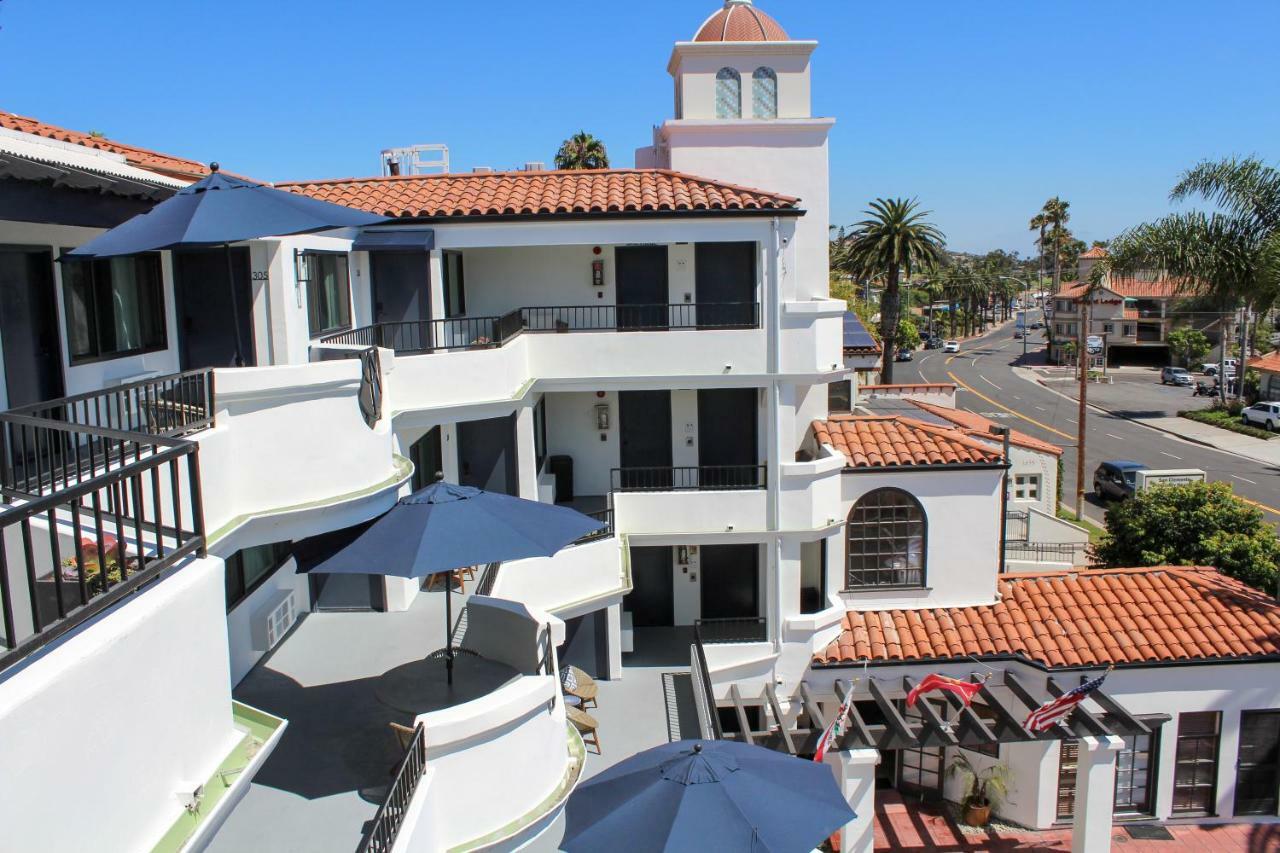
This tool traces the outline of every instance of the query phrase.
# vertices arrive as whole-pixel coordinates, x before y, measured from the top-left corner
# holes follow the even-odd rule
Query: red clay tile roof
[[[393,218],[446,218],[492,216],[566,214],[653,213],[692,211],[798,210],[798,199],[666,170],[615,169],[594,170],[485,173],[420,176],[379,177],[276,184],[280,188]]]
[[[974,437],[999,442],[1000,438],[990,433],[990,427],[997,426],[996,422],[976,413],[948,407],[908,398],[909,402],[925,411],[947,420],[962,428],[966,433]],[[1063,448],[1015,430],[1010,431],[1010,442],[1017,446],[1058,456],[1063,454]]]
[[[693,40],[697,42],[785,41],[791,40],[784,29],[770,16],[755,8],[749,0],[727,0],[724,7],[713,14],[703,23]]]
[[[813,658],[816,665],[850,664],[868,658],[874,661],[902,661],[1014,655],[1049,668],[1280,656],[1280,605],[1265,594],[1209,568],[1187,567],[1146,568],[1010,574],[1000,576],[998,604],[987,606],[913,610],[851,611],[845,614],[842,634]]]
[[[1247,362],[1247,367],[1268,372],[1276,372],[1280,373],[1280,350],[1278,350],[1252,359]]]
[[[845,455],[848,468],[879,468],[901,466],[937,466],[998,463],[1001,457],[1000,450],[970,437],[960,431],[901,416],[875,416],[833,415],[825,421],[814,421],[812,425],[816,440],[821,444],[828,444]]]
[[[19,132],[121,155],[133,166],[173,177],[195,180],[210,173],[208,167],[200,162],[161,153],[85,133],[51,125],[33,118],[0,111],[0,127]]]
[[[1178,296],[1186,297],[1194,295],[1195,287],[1183,282],[1169,279],[1147,280],[1128,278],[1110,277],[1106,284],[1106,288],[1126,298],[1170,298]],[[1083,295],[1087,287],[1085,282],[1076,281],[1064,284],[1058,292],[1054,294],[1054,298],[1078,298]]]
[[[1105,248],[1099,247],[1092,247],[1078,256],[1082,259],[1099,259],[1107,257],[1109,253]]]

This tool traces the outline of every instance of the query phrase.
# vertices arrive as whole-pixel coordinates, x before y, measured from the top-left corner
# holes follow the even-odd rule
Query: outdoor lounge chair
[[[584,743],[595,748],[596,755],[602,754],[598,733],[598,723],[592,716],[578,708],[566,705],[566,717],[575,727],[582,736]]]
[[[591,707],[597,707],[598,686],[594,679],[578,667],[570,665],[565,668],[565,674],[562,680],[562,689],[565,694],[578,698],[582,708]]]
[[[412,744],[413,739],[415,735],[415,729],[394,722],[388,723],[395,737],[402,753],[407,752]]]

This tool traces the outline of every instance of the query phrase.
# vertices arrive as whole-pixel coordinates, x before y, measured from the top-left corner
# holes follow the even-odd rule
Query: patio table
[[[470,654],[463,654],[454,659],[452,685],[448,681],[445,656],[432,656],[395,667],[379,676],[375,688],[375,694],[382,703],[398,711],[416,715],[455,706],[491,693],[520,676],[519,671],[506,664]]]

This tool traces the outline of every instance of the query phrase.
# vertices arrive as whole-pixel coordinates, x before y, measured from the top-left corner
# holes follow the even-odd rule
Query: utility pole
[[[1087,342],[1090,317],[1091,288],[1086,288],[1081,297],[1080,320],[1077,349],[1079,376],[1078,425],[1076,473],[1076,492],[1075,511],[1077,519],[1082,521],[1085,490],[1085,460],[1088,370],[1089,356]]]

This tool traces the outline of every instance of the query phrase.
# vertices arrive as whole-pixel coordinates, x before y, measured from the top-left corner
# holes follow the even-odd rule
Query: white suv
[[[1280,402],[1261,402],[1242,410],[1241,421],[1244,425],[1262,427],[1269,431],[1274,431],[1280,428]]]

